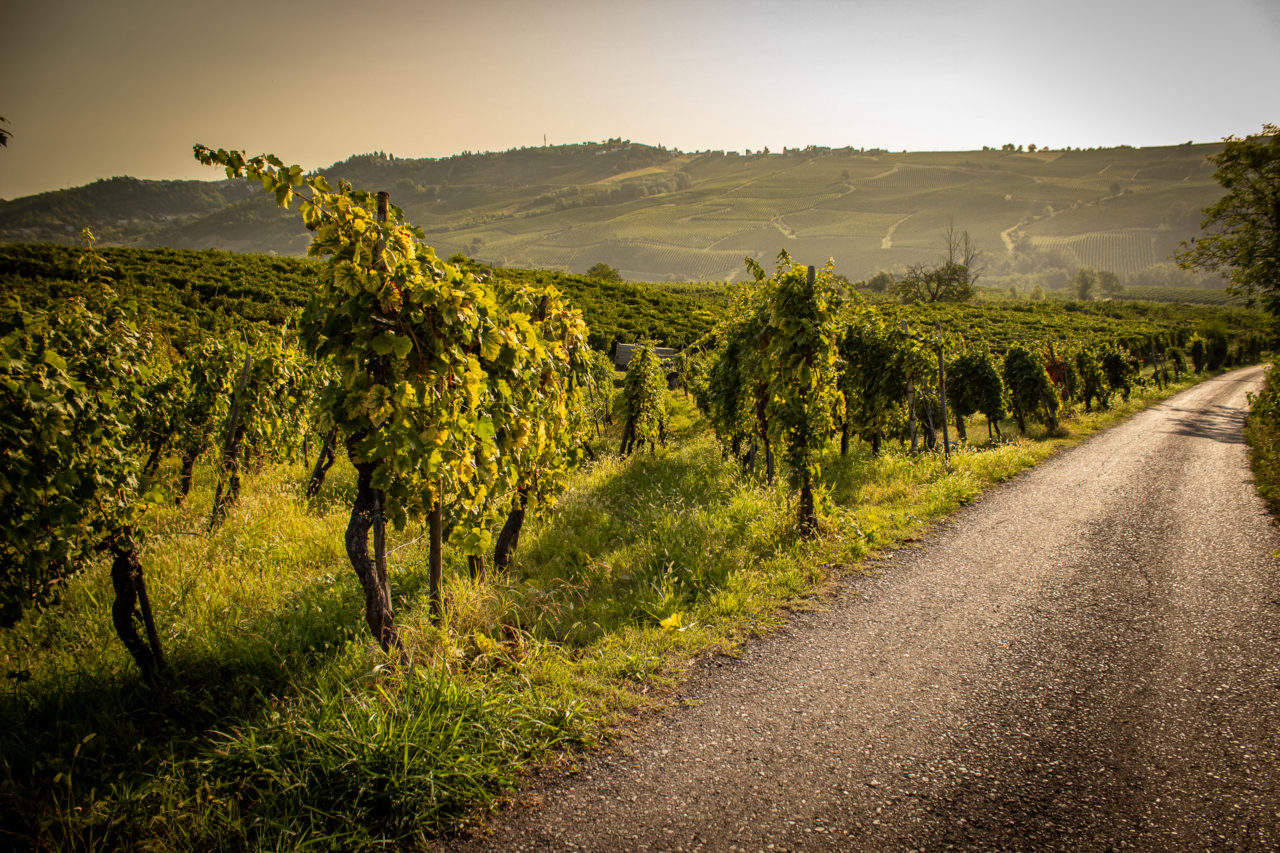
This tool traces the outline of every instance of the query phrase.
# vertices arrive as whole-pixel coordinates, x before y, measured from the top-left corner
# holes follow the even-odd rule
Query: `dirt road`
[[[881,563],[879,576],[854,580],[828,610],[798,615],[780,633],[745,646],[739,658],[702,661],[679,702],[628,746],[587,759],[576,774],[540,783],[531,796],[541,805],[519,805],[494,818],[491,836],[450,842],[449,849],[630,851],[843,850],[1270,850],[1280,848],[1280,559],[1280,537],[1252,488],[1241,431],[1246,391],[1259,386],[1262,370],[1253,367],[1208,381],[1013,480],[937,528],[918,548],[899,551]]]

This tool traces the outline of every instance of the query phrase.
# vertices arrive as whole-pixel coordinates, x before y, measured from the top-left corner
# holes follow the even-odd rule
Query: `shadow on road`
[[[1165,433],[1209,439],[1230,444],[1245,444],[1243,433],[1246,411],[1218,405],[1206,410],[1180,408],[1176,406],[1170,407],[1173,412],[1180,416]]]

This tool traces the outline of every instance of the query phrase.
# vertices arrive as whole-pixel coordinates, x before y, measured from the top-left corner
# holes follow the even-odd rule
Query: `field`
[[[1198,233],[1199,211],[1221,194],[1204,157],[1221,146],[1199,145],[1036,152],[998,151],[896,153],[853,149],[804,148],[771,153],[679,152],[614,139],[608,142],[465,155],[437,160],[401,160],[387,156],[356,156],[324,170],[331,179],[344,178],[358,186],[386,188],[445,256],[459,251],[490,265],[579,272],[605,261],[632,281],[705,281],[743,278],[745,256],[769,262],[781,245],[805,264],[834,259],[839,272],[854,280],[939,259],[947,226],[968,231],[984,253],[990,275],[1050,267],[1072,272],[1082,263],[1129,276],[1167,259],[1180,242]],[[299,255],[305,251],[308,235],[291,216],[222,183],[177,182],[165,188],[119,178],[81,189],[0,203],[0,240],[72,242],[82,226],[92,226],[109,245],[163,245]],[[115,193],[129,202],[127,214],[116,214]]]
[[[1005,420],[1005,440],[988,440],[980,416],[948,459],[888,437],[879,455],[860,439],[842,456],[832,441],[822,450],[819,535],[803,540],[794,528],[795,496],[782,476],[773,485],[729,459],[689,396],[674,391],[666,442],[653,451],[617,456],[623,413],[591,441],[591,460],[574,471],[556,509],[530,521],[511,567],[478,579],[457,550],[446,550],[444,620],[434,625],[428,596],[429,552],[421,524],[390,534],[391,595],[407,656],[386,655],[364,625],[362,589],[348,563],[343,541],[357,484],[354,468],[341,459],[314,500],[303,495],[310,460],[260,461],[246,469],[244,492],[221,527],[207,524],[219,476],[213,464],[200,464],[190,499],[175,506],[178,458],[165,458],[144,518],[141,557],[171,673],[148,684],[112,634],[107,566],[96,559],[0,637],[6,675],[0,736],[0,831],[12,849],[247,850],[367,850],[422,847],[440,834],[475,819],[517,785],[529,767],[563,760],[618,733],[630,711],[662,701],[694,655],[733,647],[786,618],[778,608],[806,606],[835,576],[861,571],[868,555],[919,535],[926,525],[1057,450],[1173,391],[1155,389],[1149,368],[1128,399],[1089,414],[1069,403],[1058,431],[1033,424],[1024,437]],[[1143,304],[1020,304],[971,306],[884,306],[884,323],[942,324],[949,358],[966,346],[1099,346],[1190,341],[1197,332],[1238,342],[1263,330],[1261,314],[1243,309]],[[222,302],[216,273],[240,264],[249,284],[233,300],[261,301],[252,324],[265,331],[305,293],[315,268],[302,261],[188,252],[105,251],[119,287],[148,307],[147,322],[199,338],[244,330],[240,301]],[[629,285],[618,289],[577,277],[549,276],[608,337],[640,323],[657,339],[686,344],[721,308],[698,297],[713,284],[675,295]],[[0,268],[8,289],[31,302],[79,292],[66,248],[7,247]],[[494,275],[533,282],[546,273],[498,269]]]
[[[297,313],[315,290],[321,266],[309,260],[207,250],[106,248],[101,251],[113,283],[123,294],[153,308],[150,318],[180,343],[193,334],[222,334],[246,324],[278,334],[295,326]],[[607,283],[555,272],[503,269],[494,271],[502,279],[558,287],[582,310],[591,330],[590,344],[609,353],[616,342],[652,339],[664,345],[683,347],[707,331],[714,321],[708,305],[687,296],[627,283]],[[81,292],[84,286],[76,281],[75,262],[82,250],[51,244],[0,244],[0,288],[28,305],[42,306],[51,300]]]

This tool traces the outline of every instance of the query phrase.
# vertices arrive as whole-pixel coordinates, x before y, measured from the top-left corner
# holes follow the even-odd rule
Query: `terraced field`
[[[1199,211],[1220,195],[1205,156],[1219,149],[1218,144],[1061,151],[890,152],[816,148],[770,153],[707,152],[692,154],[615,140],[599,143],[465,155],[437,160],[400,160],[378,155],[352,158],[322,171],[369,189],[387,188],[443,255],[461,251],[489,263],[580,272],[603,260],[633,280],[725,280],[744,276],[743,257],[768,261],[784,247],[798,260],[818,264],[833,257],[840,272],[855,280],[939,258],[948,226],[967,231],[984,253],[991,275],[1082,263],[1124,274],[1165,261],[1178,244],[1199,232]],[[294,220],[258,198],[236,201],[211,211],[207,193],[189,213],[170,205],[162,221],[114,220],[98,186],[94,205],[71,205],[79,190],[0,203],[0,240],[63,240],[102,219],[111,243],[300,253],[308,240]]]

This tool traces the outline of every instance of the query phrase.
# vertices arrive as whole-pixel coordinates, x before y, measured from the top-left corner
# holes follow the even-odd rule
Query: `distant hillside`
[[[740,155],[735,152],[684,153],[618,140],[409,161],[381,154],[356,156],[321,171],[332,179],[344,178],[368,190],[386,189],[444,256],[459,251],[496,265],[581,272],[603,260],[633,280],[708,281],[741,277],[745,255],[768,261],[783,247],[797,260],[818,264],[833,256],[839,271],[853,280],[939,258],[947,225],[969,232],[985,253],[987,283],[1024,284],[1033,276],[1049,287],[1065,286],[1065,276],[1082,264],[1132,277],[1166,261],[1179,242],[1197,234],[1201,209],[1221,195],[1206,158],[1219,144],[1033,152],[991,150],[953,153],[903,153],[815,148]],[[301,255],[309,239],[295,212],[280,211],[251,185],[187,181],[153,182],[116,178],[87,186],[0,203],[0,241],[73,241],[81,226],[92,226],[105,244],[219,249]],[[1205,284],[1185,278],[1168,284]]]
[[[138,242],[176,223],[199,220],[253,196],[255,188],[242,181],[148,181],[125,177],[116,177],[80,187],[0,202],[0,241],[76,243],[82,227],[90,226],[104,245],[123,245]]]

